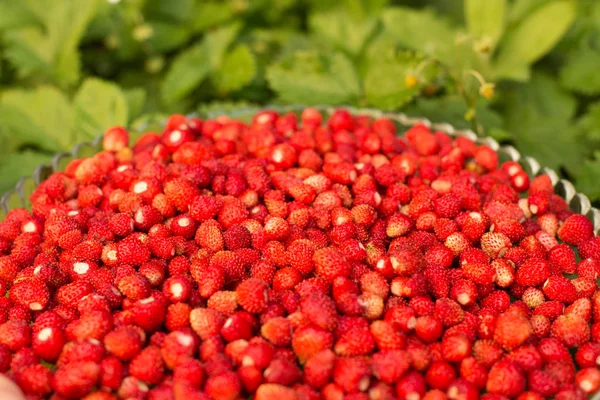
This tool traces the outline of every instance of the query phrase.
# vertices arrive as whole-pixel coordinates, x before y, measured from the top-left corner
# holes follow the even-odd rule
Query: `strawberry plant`
[[[0,0],[0,147],[2,151],[0,193],[12,187],[20,175],[25,175],[56,152],[70,149],[75,144],[98,136],[107,126],[132,124],[167,112],[201,112],[253,104],[291,103],[369,106],[444,121],[508,142],[547,165],[558,169],[594,200],[600,198],[595,180],[600,172],[598,98],[600,87],[594,68],[600,56],[598,48],[600,5],[587,0],[467,0],[463,2],[362,0],[326,1],[298,0],[223,1],[175,0],[167,7],[160,0],[93,0],[82,3],[74,0],[28,1],[15,5],[8,0]]]

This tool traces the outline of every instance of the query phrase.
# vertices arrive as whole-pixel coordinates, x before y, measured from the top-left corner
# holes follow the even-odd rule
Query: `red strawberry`
[[[52,390],[50,383],[52,378],[52,374],[48,368],[40,364],[36,364],[25,367],[16,373],[16,381],[19,386],[26,394],[41,395],[48,395]]]
[[[571,303],[577,299],[577,291],[575,287],[572,282],[568,279],[564,277],[560,276],[550,276],[543,286],[543,290],[546,297],[550,300],[555,301],[559,301],[567,303]]]
[[[507,350],[512,350],[519,346],[528,339],[532,332],[531,324],[526,318],[512,313],[504,313],[498,317],[494,334],[494,341],[495,341]]]
[[[255,396],[255,400],[267,400],[271,399],[290,400],[296,400],[297,398],[295,391],[283,385],[270,383],[266,383],[259,386],[256,391]]]
[[[32,348],[41,358],[48,362],[54,362],[59,356],[66,342],[65,334],[62,328],[58,326],[51,326],[35,329],[35,324],[32,336]]]
[[[210,377],[209,377],[205,385],[205,391],[213,400],[235,400],[241,391],[241,384],[237,375],[232,372],[223,372]]]
[[[516,396],[523,392],[525,388],[525,378],[520,368],[515,363],[508,361],[501,361],[497,363],[490,369],[486,388],[489,393],[507,396]]]
[[[205,340],[211,336],[218,335],[225,321],[225,319],[223,315],[215,310],[203,308],[196,308],[190,314],[190,321],[192,329],[198,334],[201,339]]]
[[[316,272],[325,279],[331,282],[338,277],[346,277],[350,275],[351,270],[350,265],[339,251],[332,248],[323,248],[325,249],[320,249],[315,252],[313,257],[313,261],[315,265]]]
[[[185,332],[191,330],[187,327],[186,331],[178,331],[172,332],[166,336],[161,347],[161,354],[165,364],[171,371],[184,362],[193,357],[199,344],[198,338],[191,332]]]
[[[31,330],[28,323],[22,320],[17,319],[15,320],[10,320],[0,325],[0,344],[5,345],[13,351],[16,351],[29,345],[31,341]]]
[[[93,388],[97,383],[100,375],[100,368],[96,363],[90,362],[75,362],[59,367],[51,380],[52,389],[60,396],[67,398],[81,398],[90,393]]]
[[[302,364],[315,354],[321,351],[332,347],[334,339],[332,334],[324,329],[309,325],[304,325],[294,331],[292,338],[292,347],[298,358]]]
[[[410,357],[407,352],[400,350],[386,350],[373,354],[372,359],[372,367],[374,376],[384,382],[389,384],[393,384],[399,380],[409,369],[410,365]]]
[[[594,229],[592,224],[588,218],[579,214],[575,214],[566,219],[558,231],[559,238],[568,244],[576,246],[589,239],[594,235]]]
[[[530,258],[521,265],[518,268],[516,272],[516,283],[525,286],[536,286],[549,278],[551,272],[549,263],[545,260],[534,258]]]
[[[576,314],[570,314],[566,315],[562,315],[557,318],[552,325],[551,332],[552,336],[561,340],[566,346],[571,347],[580,346],[589,340],[590,336],[590,329],[588,323],[580,316]]]
[[[260,313],[266,309],[268,301],[268,287],[264,281],[257,279],[250,278],[239,284],[236,289],[237,299],[238,303],[247,311],[256,314]]]
[[[335,354],[331,350],[327,349],[317,353],[310,357],[304,366],[304,381],[312,387],[318,389],[322,388],[324,386],[330,381],[333,371],[335,358]]]
[[[149,346],[145,348],[137,355],[133,358],[129,365],[129,374],[134,377],[149,384],[157,384],[162,381],[164,374],[164,366],[161,354],[160,349],[154,346]]]
[[[33,278],[19,281],[12,286],[9,293],[9,297],[15,304],[19,304],[31,310],[38,311],[44,309],[48,304],[50,296],[50,293],[45,283],[38,279]]]

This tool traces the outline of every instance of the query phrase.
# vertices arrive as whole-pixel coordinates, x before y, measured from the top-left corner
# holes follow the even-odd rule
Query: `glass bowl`
[[[415,117],[410,117],[401,113],[391,113],[375,109],[347,107],[316,106],[316,108],[328,117],[335,109],[344,108],[356,115],[365,115],[374,118],[387,118],[393,121],[402,129],[406,129],[416,124],[423,124],[434,130],[444,132],[452,136],[464,136],[479,144],[485,144],[497,151],[501,162],[510,160],[519,162],[531,178],[541,174],[548,174],[555,188],[555,192],[565,199],[573,211],[585,215],[592,221],[596,235],[600,234],[600,210],[594,208],[586,195],[577,192],[572,183],[560,177],[554,170],[542,166],[538,161],[531,157],[521,155],[513,146],[501,145],[495,140],[489,137],[478,137],[472,130],[456,129],[451,125],[443,122],[433,122],[427,119]],[[93,141],[77,144],[71,151],[56,154],[48,165],[40,165],[33,171],[32,175],[21,178],[13,189],[4,194],[0,199],[0,222],[4,219],[5,213],[14,208],[31,208],[29,197],[38,185],[54,172],[64,170],[67,164],[74,159],[91,156],[102,150],[102,135]],[[230,110],[219,110],[206,112],[198,116],[208,118],[215,118],[219,116],[227,116],[234,119],[250,122],[256,112],[267,109],[277,111],[281,113],[294,112],[298,114],[307,106],[298,105],[276,106],[238,108]],[[146,121],[130,129],[130,133],[134,139],[152,126],[161,125],[166,121],[154,119]],[[593,400],[600,400],[600,391],[589,398]],[[196,117],[199,115],[193,114],[188,117]]]
[[[405,129],[417,124],[423,124],[435,130],[444,132],[452,136],[464,136],[480,144],[486,144],[498,152],[501,161],[511,160],[519,162],[531,178],[541,174],[547,174],[551,179],[557,193],[565,199],[573,211],[585,215],[592,221],[596,235],[600,234],[600,210],[594,208],[586,195],[577,192],[572,183],[560,177],[554,170],[542,166],[538,161],[531,157],[521,155],[513,146],[501,145],[491,137],[478,137],[472,130],[456,129],[451,124],[440,122],[432,122],[428,119],[411,117],[401,113],[384,112],[376,109],[345,107],[316,106],[315,108],[329,116],[336,108],[344,108],[356,115],[365,115],[375,118],[387,118],[398,124],[400,128]],[[77,144],[71,151],[57,154],[53,157],[49,165],[41,165],[36,168],[31,175],[20,179],[13,189],[4,194],[0,199],[0,221],[4,216],[11,208],[30,208],[29,196],[41,182],[54,172],[63,170],[70,161],[77,158],[88,157],[100,151],[102,147],[102,135],[93,141]],[[254,114],[260,110],[269,109],[283,113],[288,112],[300,113],[305,106],[297,105],[283,106],[251,107],[211,111],[203,114],[202,117],[213,118],[224,115],[249,122]],[[150,126],[164,121],[150,120],[131,129],[132,137],[142,133]]]

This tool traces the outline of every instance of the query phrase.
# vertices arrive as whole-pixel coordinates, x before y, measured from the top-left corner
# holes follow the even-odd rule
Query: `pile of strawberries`
[[[30,399],[102,399],[411,400],[585,399],[600,388],[600,291],[595,284],[600,274],[600,241],[587,217],[571,212],[546,175],[531,180],[517,162],[500,162],[494,149],[416,125],[399,137],[394,122],[335,111],[326,122],[315,109],[306,109],[298,116],[261,110],[249,125],[226,117],[203,121],[173,114],[162,133],[146,133],[130,148],[127,130],[115,126],[106,132],[103,151],[90,158],[71,161],[65,172],[52,174],[31,196],[32,212],[17,208],[0,225],[0,371],[13,378]]]

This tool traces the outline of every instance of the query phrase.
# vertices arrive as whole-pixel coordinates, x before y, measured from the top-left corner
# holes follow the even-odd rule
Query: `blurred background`
[[[350,105],[396,110],[454,124],[514,145],[521,151],[558,170],[597,203],[600,195],[600,0],[419,0],[407,1],[359,0],[0,0],[0,194],[13,186],[20,176],[32,173],[34,167],[49,160],[53,153],[70,149],[74,144],[95,138],[111,125],[140,126],[147,120],[168,114],[230,109],[238,106],[288,103]]]

